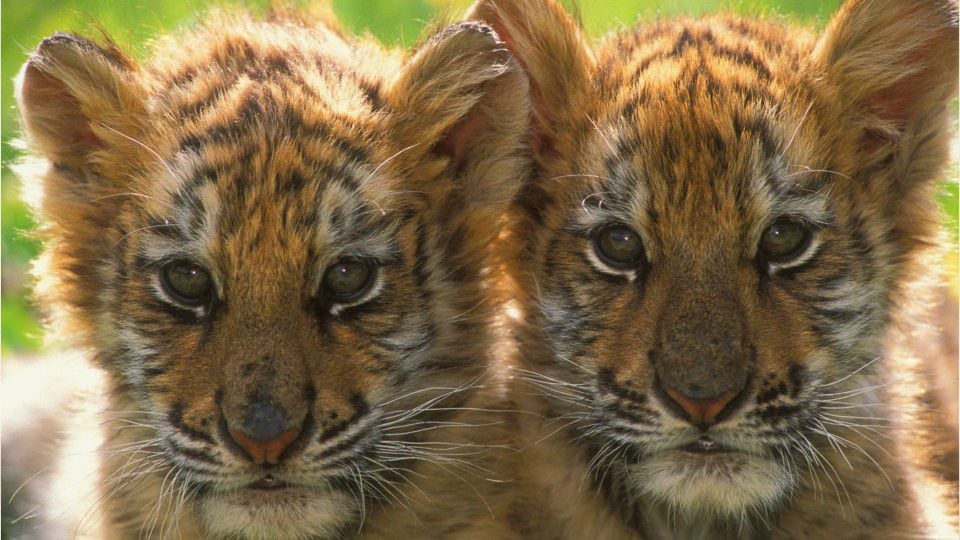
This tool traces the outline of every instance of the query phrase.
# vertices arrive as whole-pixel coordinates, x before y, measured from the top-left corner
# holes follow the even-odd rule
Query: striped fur
[[[821,35],[771,22],[727,16],[657,21],[613,34],[592,48],[557,1],[480,0],[466,17],[492,25],[530,75],[537,171],[519,200],[507,246],[516,249],[510,278],[520,336],[515,398],[530,414],[520,416],[522,448],[513,473],[522,479],[510,520],[526,538],[914,537],[956,533],[937,511],[937,495],[919,482],[924,468],[909,465],[915,456],[899,438],[925,428],[913,405],[901,407],[895,384],[916,374],[885,345],[892,323],[914,299],[910,291],[924,246],[936,240],[937,208],[932,193],[947,157],[948,104],[957,91],[957,16],[955,3],[930,0],[850,0]],[[688,369],[722,379],[730,369],[744,372],[747,382],[719,422],[703,430],[691,424],[657,381]],[[805,224],[812,240],[787,263],[763,258],[757,246],[764,229],[784,215]],[[610,223],[632,228],[643,241],[643,258],[626,269],[610,266],[596,253],[595,234]],[[691,450],[703,436],[726,451],[703,453]]]
[[[43,41],[21,72],[17,96],[28,144],[39,154],[42,172],[23,178],[39,195],[34,201],[47,246],[36,268],[39,296],[50,317],[51,330],[87,352],[108,377],[98,484],[93,494],[74,487],[81,535],[106,538],[155,537],[307,538],[351,535],[390,515],[387,531],[413,522],[424,501],[405,512],[392,512],[452,473],[476,481],[467,457],[480,448],[441,429],[456,424],[460,409],[480,399],[496,297],[486,283],[490,244],[498,232],[499,217],[520,186],[525,165],[526,81],[491,29],[471,22],[433,32],[408,55],[343,35],[333,21],[278,9],[262,20],[243,12],[212,12],[201,27],[159,39],[149,61],[141,65],[111,44],[60,33]],[[268,400],[303,430],[280,464],[267,469],[251,464],[229,434],[253,399]],[[170,260],[188,260],[207,270],[215,283],[215,297],[199,307],[183,306],[159,284],[163,266]],[[324,270],[342,257],[367,260],[376,267],[375,284],[361,297],[342,304],[321,291]],[[467,523],[481,502],[468,490],[443,517],[448,531]],[[278,492],[247,488],[266,474],[289,485]]]

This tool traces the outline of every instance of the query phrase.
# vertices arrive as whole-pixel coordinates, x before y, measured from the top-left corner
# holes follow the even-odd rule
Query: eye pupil
[[[809,241],[809,229],[803,224],[793,219],[782,219],[775,222],[766,229],[762,235],[760,243],[760,249],[766,256],[777,261],[783,261],[798,256]]]
[[[597,233],[594,241],[595,251],[604,262],[613,266],[622,267],[631,266],[641,261],[644,253],[643,246],[639,234],[628,227],[621,225],[614,225],[603,228]]]
[[[188,261],[174,261],[164,266],[161,273],[163,287],[177,301],[187,305],[199,305],[208,298],[212,287],[212,282],[209,274],[202,268],[195,264]]]
[[[323,282],[324,288],[336,299],[340,301],[355,299],[363,294],[372,285],[374,273],[372,265],[368,262],[354,259],[343,259],[328,267],[324,275]]]

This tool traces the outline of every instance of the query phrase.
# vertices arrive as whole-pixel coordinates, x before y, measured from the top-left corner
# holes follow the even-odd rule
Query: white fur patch
[[[691,520],[708,518],[736,523],[747,522],[749,517],[764,514],[784,498],[793,488],[793,475],[775,460],[743,453],[725,453],[707,456],[680,451],[668,451],[653,455],[628,469],[633,489],[643,496],[664,504]]]
[[[337,492],[320,492],[304,489],[289,489],[276,492],[237,491],[225,494],[211,494],[200,502],[203,519],[211,535],[217,537],[240,536],[244,538],[286,540],[334,537],[342,527],[354,520],[358,505],[349,495]]]

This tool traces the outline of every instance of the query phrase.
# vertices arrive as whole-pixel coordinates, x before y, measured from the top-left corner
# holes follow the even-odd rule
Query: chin
[[[285,487],[280,489],[263,489],[241,488],[223,492],[211,492],[203,496],[199,502],[200,512],[205,526],[210,535],[216,537],[286,540],[335,537],[347,527],[357,522],[361,511],[354,497],[340,491],[322,491],[301,487]]]
[[[690,518],[742,522],[755,515],[761,516],[777,506],[788,497],[794,486],[794,479],[790,471],[773,459],[741,452],[729,451],[702,454],[679,449],[660,452],[646,456],[642,462],[630,467],[629,475],[634,488],[646,498],[667,506],[673,511]]]

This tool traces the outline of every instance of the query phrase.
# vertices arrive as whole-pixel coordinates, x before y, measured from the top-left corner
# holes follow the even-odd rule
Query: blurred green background
[[[0,66],[0,97],[2,101],[2,220],[2,313],[2,338],[0,342],[3,353],[29,354],[41,344],[41,330],[29,298],[28,262],[38,253],[38,244],[29,237],[34,224],[19,197],[19,185],[9,167],[19,153],[10,143],[17,138],[17,116],[13,99],[13,78],[29,53],[42,38],[58,30],[95,34],[94,26],[100,24],[128,51],[143,53],[149,38],[200,19],[210,2],[196,0],[148,0],[131,1],[109,0],[13,0],[2,3],[2,62]],[[598,37],[619,26],[632,24],[636,19],[679,13],[696,14],[720,10],[727,10],[786,17],[821,25],[842,1],[835,0],[582,0],[568,3],[580,16],[589,34]],[[369,31],[385,43],[408,46],[414,43],[421,28],[434,17],[445,14],[454,17],[463,12],[470,0],[332,0],[332,7],[346,28],[355,32]],[[956,241],[958,194],[955,171],[951,169],[950,180],[943,183],[941,198],[951,222],[952,238]],[[957,258],[955,253],[946,260],[955,275]],[[268,4],[266,0],[245,2],[256,5]]]

